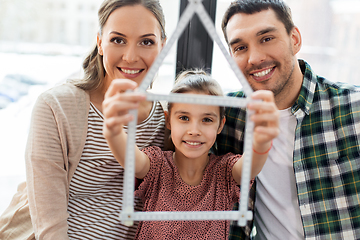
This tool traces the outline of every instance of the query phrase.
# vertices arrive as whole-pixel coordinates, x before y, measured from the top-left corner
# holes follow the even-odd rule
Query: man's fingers
[[[247,106],[249,110],[259,111],[264,112],[274,112],[278,110],[274,102],[259,101],[255,101],[248,104],[248,106]]]
[[[273,126],[278,126],[279,122],[278,120],[279,118],[278,114],[273,112],[266,112],[259,114],[255,114],[251,116],[251,120],[256,124],[264,125],[264,123],[266,124],[270,124]]]
[[[273,92],[268,90],[258,90],[254,92],[251,96],[252,99],[257,100],[262,100],[266,102],[274,102],[275,100]]]

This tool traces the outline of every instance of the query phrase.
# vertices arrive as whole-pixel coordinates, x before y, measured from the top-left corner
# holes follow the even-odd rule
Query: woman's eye
[[[188,121],[190,119],[186,116],[180,116],[179,119],[184,121]]]
[[[154,43],[154,41],[150,39],[145,39],[144,41],[143,39],[142,45],[149,46],[153,45]]]
[[[117,38],[113,38],[112,37],[111,42],[113,42],[117,44],[123,44],[124,42],[125,41],[121,38],[115,37]]]

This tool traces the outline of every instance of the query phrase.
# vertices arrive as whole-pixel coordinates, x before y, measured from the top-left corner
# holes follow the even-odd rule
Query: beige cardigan
[[[67,209],[69,194],[69,189],[70,181],[78,165],[84,147],[87,134],[88,120],[88,115],[90,104],[90,98],[87,92],[78,88],[71,84],[67,83],[51,89],[40,95],[33,109],[29,134],[25,157],[26,159],[26,169],[29,207],[36,239],[69,239],[67,233],[68,227],[67,220],[68,216]]]
[[[69,187],[71,179],[79,163],[86,139],[88,124],[88,114],[90,106],[90,98],[88,93],[68,83],[49,90],[39,96],[33,110],[30,129],[26,151],[26,165],[27,185],[23,183],[19,185],[18,191],[14,196],[10,205],[0,217],[0,240],[16,239],[33,240],[35,231],[36,239],[69,239],[67,233],[68,227],[67,220],[68,216],[67,209],[69,194]],[[170,131],[165,129],[165,144],[170,143],[166,141]],[[32,224],[30,220],[31,215]]]

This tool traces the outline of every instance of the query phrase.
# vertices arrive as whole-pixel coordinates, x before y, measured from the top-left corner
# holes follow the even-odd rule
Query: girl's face
[[[170,115],[168,115],[166,125],[171,131],[171,135],[177,154],[180,153],[187,158],[198,158],[206,156],[213,145],[216,139],[217,134],[221,132],[225,122],[225,118],[220,119],[220,110],[219,106],[198,105],[179,103],[173,103],[171,108]],[[203,94],[196,92],[188,92],[188,94]]]
[[[149,69],[165,43],[161,38],[161,32],[159,23],[154,15],[144,7],[140,5],[133,6],[127,6],[119,8],[112,12],[103,28],[102,35],[97,37],[97,43],[99,52],[103,57],[103,64],[106,72],[105,79],[105,84],[108,86],[113,79],[130,79],[140,84]]]

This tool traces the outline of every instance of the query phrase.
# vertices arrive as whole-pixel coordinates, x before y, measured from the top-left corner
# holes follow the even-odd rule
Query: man
[[[274,94],[276,104],[280,111],[280,135],[274,142],[265,166],[256,179],[252,189],[250,203],[254,208],[254,225],[257,233],[254,239],[360,239],[360,89],[346,84],[334,83],[316,75],[306,61],[298,60],[295,56],[301,48],[301,37],[299,29],[294,26],[289,7],[280,0],[240,0],[231,4],[223,18],[222,28],[232,56],[254,90],[264,89],[271,90]],[[245,112],[245,109],[228,108],[226,125],[218,140],[218,154],[229,152],[242,153]],[[233,223],[230,232],[230,239],[246,239],[252,228],[252,221],[245,230]],[[244,97],[242,92],[228,94],[235,97]]]

